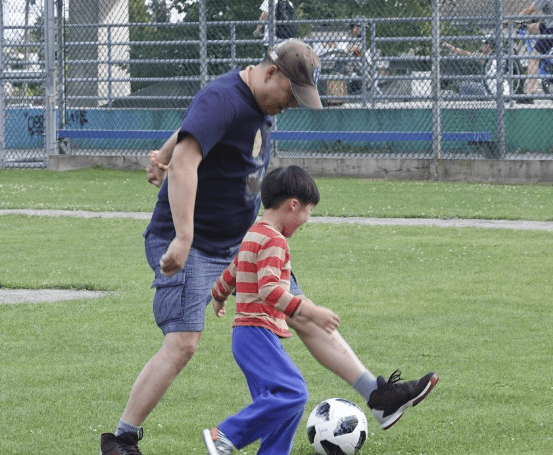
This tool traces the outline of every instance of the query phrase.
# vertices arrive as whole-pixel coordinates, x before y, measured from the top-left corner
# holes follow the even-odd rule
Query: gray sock
[[[139,434],[142,427],[133,425],[127,422],[122,419],[120,419],[118,425],[114,434],[116,437],[122,434],[123,433],[128,433],[126,432],[132,433]]]
[[[371,393],[378,388],[377,383],[377,378],[369,371],[367,370],[358,377],[352,385],[353,389],[355,390],[368,402],[370,398]]]

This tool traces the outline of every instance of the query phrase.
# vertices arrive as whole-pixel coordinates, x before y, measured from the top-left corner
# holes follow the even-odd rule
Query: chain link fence
[[[339,156],[405,158],[549,160],[553,157],[553,134],[550,129],[553,101],[553,12],[548,2],[534,3],[517,0],[413,0],[401,3],[382,0],[330,1],[325,3],[313,0],[293,1],[293,13],[282,10],[278,0],[202,0],[198,2],[158,0],[2,0],[0,12],[1,57],[0,62],[0,131],[1,167],[46,167],[51,154],[141,155],[160,146],[168,135],[180,126],[183,113],[194,94],[209,81],[230,69],[260,62],[267,48],[285,36],[293,35],[309,43],[320,57],[322,69],[318,87],[325,110],[316,112],[299,108],[286,111],[275,121],[274,154],[282,157]]]

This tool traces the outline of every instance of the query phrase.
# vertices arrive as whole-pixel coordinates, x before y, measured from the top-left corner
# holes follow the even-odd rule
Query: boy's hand
[[[225,315],[226,311],[226,299],[223,301],[218,300],[213,298],[212,301],[214,310],[217,317],[221,317]]]
[[[312,318],[313,322],[314,322],[328,333],[334,332],[338,327],[340,322],[340,318],[334,312],[329,309],[324,307],[316,306]]]
[[[166,176],[167,172],[168,166],[162,163],[158,159],[158,151],[156,150],[150,152],[149,157],[149,163],[146,169],[148,182],[149,182],[158,187],[161,185]]]

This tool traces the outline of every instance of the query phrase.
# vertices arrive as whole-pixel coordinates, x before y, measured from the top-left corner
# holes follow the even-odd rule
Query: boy
[[[236,289],[236,314],[233,325],[232,346],[234,357],[246,377],[253,402],[238,413],[227,418],[216,428],[204,430],[203,436],[209,455],[230,455],[234,448],[240,449],[259,439],[261,443],[258,454],[290,454],[293,439],[303,414],[308,397],[306,385],[302,375],[282,347],[280,339],[291,337],[285,317],[293,318],[300,314],[329,333],[335,332],[340,320],[331,310],[317,306],[290,293],[291,264],[287,238],[309,219],[312,210],[320,198],[316,184],[304,170],[296,166],[276,168],[263,179],[261,197],[265,209],[261,219],[250,228],[243,241],[237,256],[215,283],[212,290],[214,309],[218,317],[224,316],[227,297]]]

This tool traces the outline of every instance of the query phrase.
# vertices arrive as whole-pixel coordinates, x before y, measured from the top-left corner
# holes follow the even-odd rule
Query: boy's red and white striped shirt
[[[300,298],[290,293],[291,264],[288,243],[284,236],[265,222],[258,222],[252,226],[244,238],[238,254],[234,260],[214,284],[212,291],[213,296],[219,300],[226,299],[236,288],[236,314],[233,326],[256,326],[265,327],[281,337],[291,337],[285,318],[294,314],[301,302]]]

